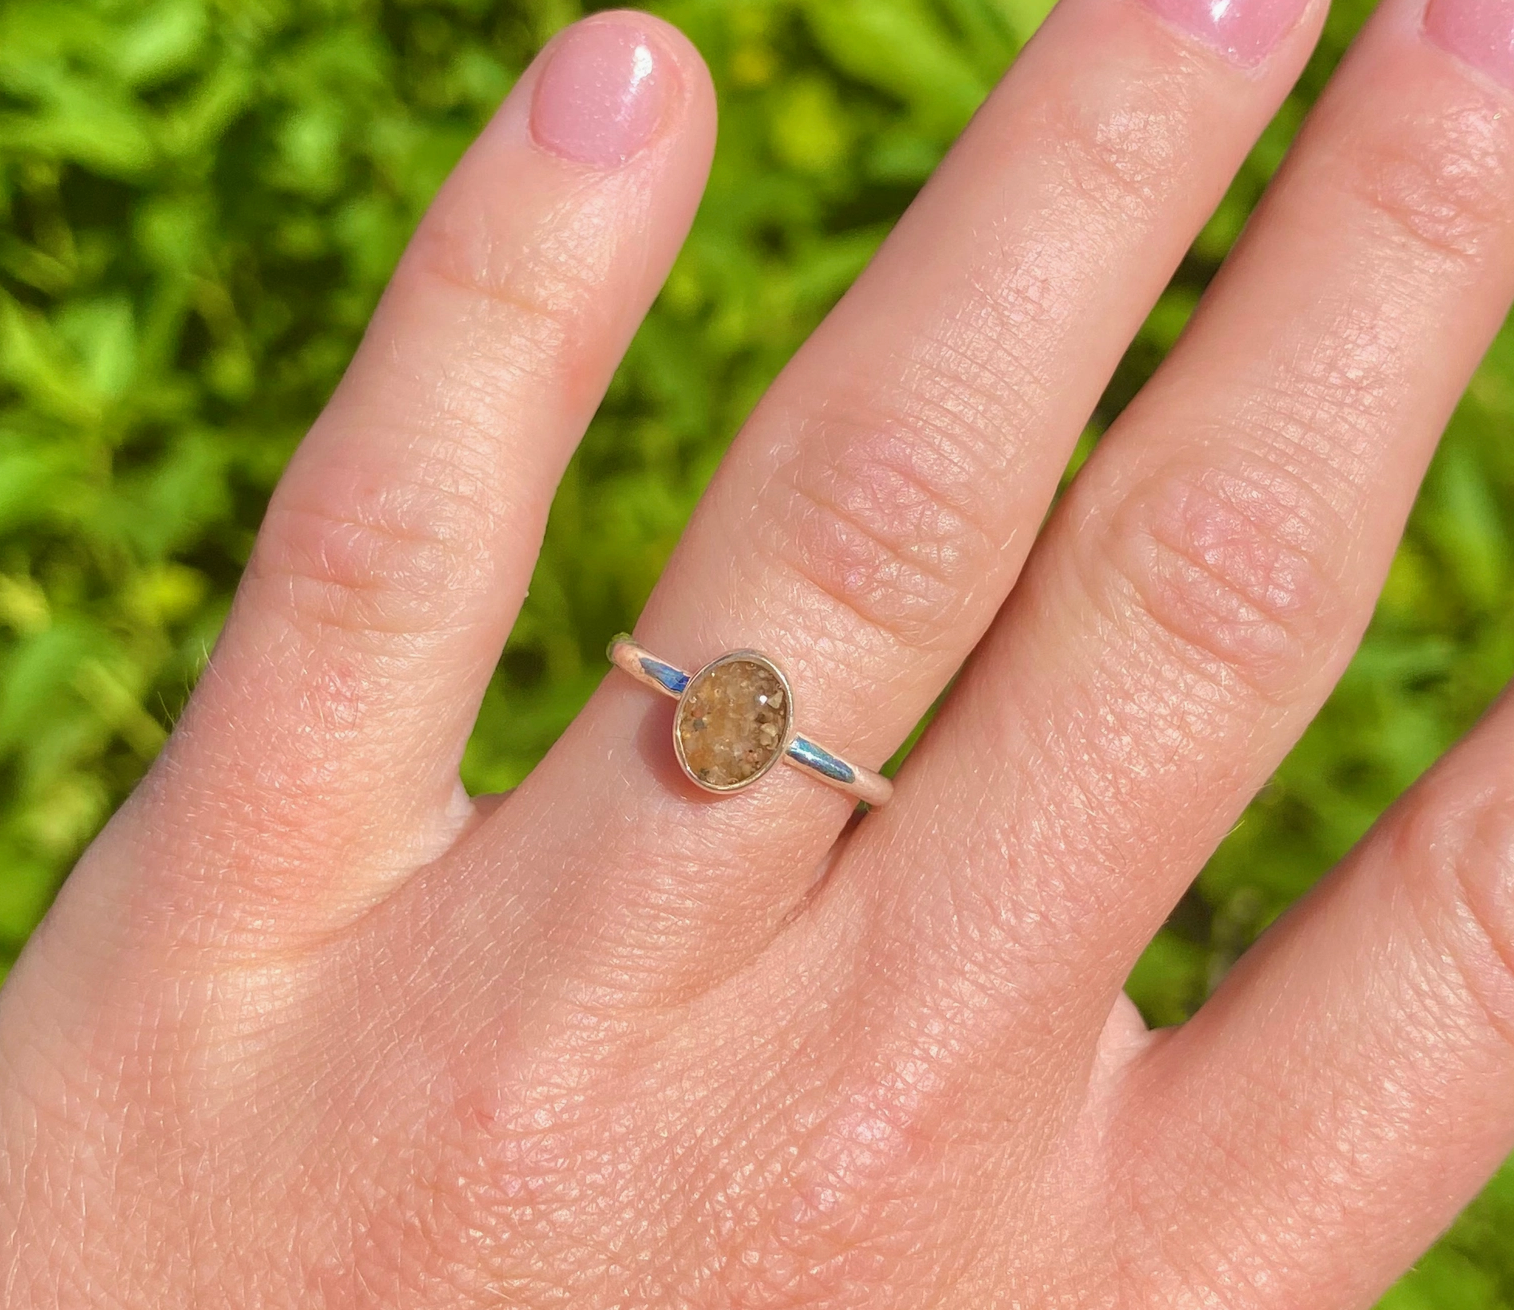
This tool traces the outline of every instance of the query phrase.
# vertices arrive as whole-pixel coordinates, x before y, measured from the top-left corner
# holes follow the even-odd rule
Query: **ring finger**
[[[1123,349],[1307,56],[1317,23],[1301,21],[1305,5],[1258,0],[1209,25],[1198,42],[1135,0],[1066,0],[1042,29],[857,285],[780,378],[735,443],[642,617],[637,636],[662,658],[689,669],[735,647],[761,648],[788,668],[803,731],[867,765],[888,757],[980,637],[1014,580],[1072,447]],[[527,846],[551,869],[571,940],[613,977],[633,954],[641,985],[677,990],[743,960],[793,905],[851,808],[844,799],[783,768],[746,795],[708,805],[671,769],[667,710],[619,676],[604,686],[550,756],[479,835],[478,859]],[[1160,0],[1169,15],[1211,10]]]

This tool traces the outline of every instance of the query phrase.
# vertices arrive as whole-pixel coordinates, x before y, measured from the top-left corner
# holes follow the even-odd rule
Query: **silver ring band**
[[[770,658],[750,649],[728,652],[691,674],[661,660],[624,633],[611,640],[607,653],[611,662],[641,683],[680,702],[673,726],[674,750],[680,766],[693,783],[707,791],[726,794],[747,788],[780,760],[875,808],[888,802],[894,789],[890,780],[876,772],[854,765],[796,732],[793,692],[782,669]]]

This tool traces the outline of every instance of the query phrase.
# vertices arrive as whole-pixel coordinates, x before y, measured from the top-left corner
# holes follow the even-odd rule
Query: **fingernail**
[[[1461,59],[1508,86],[1514,87],[1514,5],[1508,0],[1432,0],[1425,17],[1425,31],[1433,41]]]
[[[1147,0],[1148,5],[1162,17],[1243,67],[1255,66],[1264,60],[1299,22],[1308,6],[1310,0]]]
[[[536,84],[531,120],[532,134],[542,147],[569,160],[602,168],[616,168],[631,159],[651,138],[663,115],[671,78],[666,55],[641,32],[623,21],[588,21],[569,29],[554,46]]]

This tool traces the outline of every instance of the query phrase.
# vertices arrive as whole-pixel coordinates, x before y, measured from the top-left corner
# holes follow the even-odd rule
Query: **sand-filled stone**
[[[771,668],[757,660],[737,658],[714,664],[698,674],[686,689],[680,704],[675,725],[684,764],[694,778],[708,787],[725,790],[750,782],[768,768],[784,748],[791,711],[784,684]]]

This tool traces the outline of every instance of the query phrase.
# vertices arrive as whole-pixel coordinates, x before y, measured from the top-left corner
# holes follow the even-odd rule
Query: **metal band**
[[[889,779],[875,772],[850,763],[803,736],[791,731],[781,753],[784,762],[828,785],[874,807],[888,803],[894,787]],[[607,654],[613,664],[643,684],[669,697],[681,700],[695,676],[659,659],[627,635],[621,634],[611,641]],[[772,661],[756,652],[734,652],[722,659],[748,655],[771,667]],[[708,788],[719,791],[737,790],[740,786]],[[688,773],[688,767],[680,756],[680,763]],[[697,785],[706,786],[690,773]]]

